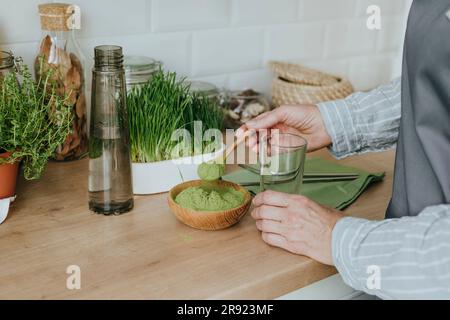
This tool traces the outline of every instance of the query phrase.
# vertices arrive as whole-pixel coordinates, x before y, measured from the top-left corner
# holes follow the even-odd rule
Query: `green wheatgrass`
[[[149,81],[139,88],[134,88],[128,93],[127,101],[130,135],[131,158],[133,162],[144,163],[149,163],[174,159],[198,154],[200,150],[196,150],[194,140],[195,132],[194,125],[196,121],[201,121],[203,133],[210,129],[222,129],[223,117],[223,112],[214,100],[207,98],[204,94],[191,92],[189,83],[183,78],[178,78],[176,73],[158,70]],[[180,141],[172,141],[172,134],[178,129],[186,129],[192,138],[190,150],[185,150],[188,154],[173,155],[173,151]],[[203,148],[210,144],[205,142]]]
[[[207,212],[216,211],[221,211],[233,209],[240,207],[244,202],[245,196],[242,192],[238,191],[233,188],[207,187],[192,187],[183,191],[176,197],[175,202],[185,209],[189,209],[197,211]]]

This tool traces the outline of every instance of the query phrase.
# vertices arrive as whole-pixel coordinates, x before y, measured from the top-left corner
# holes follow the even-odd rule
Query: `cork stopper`
[[[61,3],[48,3],[46,4],[42,4],[38,6],[40,17],[41,25],[41,29],[47,31],[70,31],[72,23],[72,16],[74,13],[74,9],[73,5],[69,4]]]

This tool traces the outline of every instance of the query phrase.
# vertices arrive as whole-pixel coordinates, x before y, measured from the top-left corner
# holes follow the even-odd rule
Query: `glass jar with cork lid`
[[[66,140],[55,152],[55,160],[60,161],[75,160],[86,156],[88,151],[86,89],[85,60],[75,36],[75,30],[79,28],[79,19],[80,13],[78,7],[70,4],[58,3],[39,4],[39,10],[42,33],[42,37],[35,63],[35,73],[38,82],[47,78],[52,82],[57,93],[64,99],[67,106],[73,108],[73,114],[72,133],[67,136]]]

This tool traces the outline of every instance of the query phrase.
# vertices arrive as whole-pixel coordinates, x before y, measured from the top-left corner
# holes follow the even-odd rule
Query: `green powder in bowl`
[[[237,208],[244,204],[245,198],[245,194],[230,187],[215,187],[203,186],[201,187],[192,187],[185,190],[176,196],[175,202],[185,209],[189,209],[197,211],[209,212],[214,211],[223,211]]]

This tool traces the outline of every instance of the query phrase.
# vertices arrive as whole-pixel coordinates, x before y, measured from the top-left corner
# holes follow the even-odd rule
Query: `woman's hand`
[[[316,105],[301,105],[299,106],[282,106],[272,111],[265,113],[250,121],[240,128],[236,134],[239,138],[246,130],[278,129],[282,133],[291,133],[299,135],[308,141],[308,151],[311,152],[329,146],[332,142],[331,138],[326,130],[322,116]],[[258,141],[256,136],[249,138],[249,145],[256,153]]]
[[[332,252],[332,233],[336,223],[344,216],[341,212],[324,207],[303,196],[291,195],[271,191],[267,191],[256,196],[253,202],[255,208],[252,213],[252,216],[256,221],[257,228],[262,232],[262,238],[267,244],[284,249],[292,253],[307,256],[324,264],[333,265]]]

